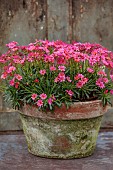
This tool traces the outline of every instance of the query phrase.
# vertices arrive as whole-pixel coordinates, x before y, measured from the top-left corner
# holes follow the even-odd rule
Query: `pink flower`
[[[55,96],[53,95],[52,94],[52,99],[55,100],[56,100]]]
[[[7,72],[5,72],[1,75],[1,79],[6,79],[8,75]]]
[[[88,82],[88,78],[84,77],[83,79],[82,77],[83,84],[86,84]]]
[[[20,81],[21,79],[22,81],[22,76],[18,74],[16,74],[14,75],[16,79]]]
[[[58,75],[58,79],[60,82],[64,82],[65,80],[65,76],[64,72],[60,72]]]
[[[49,55],[48,57],[48,55],[44,57],[44,62],[47,62],[45,63],[49,62],[54,63],[54,56],[53,55]],[[49,51],[48,50],[48,52],[49,52]]]
[[[43,106],[43,101],[42,100],[38,100],[36,104],[37,104],[38,108],[39,107]]]
[[[43,93],[41,95],[40,93],[40,97],[43,101],[44,100],[47,98],[47,95]]]
[[[71,98],[73,95],[74,94],[72,90],[66,90],[66,91]]]
[[[15,82],[15,88],[17,89],[18,88],[20,83],[19,82]]]
[[[40,81],[37,79],[35,79],[34,82],[37,83]]]
[[[41,75],[45,75],[46,74],[46,70],[44,69],[45,70],[41,70],[39,71]]]
[[[12,73],[11,72],[16,70],[16,67],[12,66],[10,66],[8,70],[8,73]]]
[[[63,71],[65,71],[66,67],[64,66],[58,66],[58,70]]]
[[[56,100],[55,96],[53,95],[48,99],[48,103],[50,106],[53,102],[54,101]]]
[[[112,69],[113,67],[113,62],[111,61],[109,61],[109,65]]]
[[[66,79],[68,82],[72,82],[72,81],[68,75],[66,78]]]
[[[36,99],[38,95],[34,93],[33,93],[31,97],[33,101],[34,100]]]
[[[96,85],[103,89],[104,87],[105,89],[105,86],[101,78],[100,78],[96,81]]]
[[[77,89],[78,88],[82,88],[84,84],[82,80],[79,80],[76,84]]]
[[[12,41],[14,42],[11,42],[8,44],[5,45],[11,49],[15,47],[17,47],[15,46],[19,43]]]
[[[94,70],[93,69],[88,67],[87,70],[89,73],[94,73]]]
[[[106,71],[100,70],[100,72],[99,70],[97,74],[101,76],[106,76],[108,75],[104,72]]]
[[[56,67],[52,66],[50,67],[50,71],[55,71],[56,69]]]
[[[12,80],[9,81],[10,86],[14,86],[15,82],[13,78]]]
[[[65,58],[63,57],[58,57],[57,62],[59,64],[66,64]]]
[[[113,90],[110,90],[110,94],[113,95]]]
[[[107,94],[108,92],[108,90],[106,90],[105,89],[104,94]]]
[[[59,81],[57,76],[54,81],[56,83]]]
[[[12,51],[17,51],[18,49],[18,47],[14,47],[13,49],[12,47]]]
[[[35,50],[36,47],[34,45],[30,45],[28,48],[29,51],[31,51]]]
[[[113,75],[110,75],[111,80],[113,81]]]
[[[103,78],[103,82],[106,83],[108,83],[109,82],[108,78]]]
[[[88,78],[84,77],[82,77],[81,80],[78,81],[76,85],[77,88],[82,88],[84,84],[86,84],[88,82]]]
[[[81,74],[77,74],[74,78],[74,80],[78,80],[83,78],[85,76]]]
[[[53,99],[51,98],[48,99],[48,104],[51,105],[53,101]]]

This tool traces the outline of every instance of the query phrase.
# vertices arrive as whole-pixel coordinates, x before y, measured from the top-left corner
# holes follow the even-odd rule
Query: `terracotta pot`
[[[69,109],[66,109],[65,105],[64,105],[60,108],[55,108],[54,113],[48,112],[44,112],[38,111],[38,110],[35,106],[25,105],[24,106],[21,111],[21,118],[23,126],[23,128],[26,138],[28,145],[28,149],[30,153],[43,157],[56,158],[61,158],[65,159],[70,158],[78,158],[85,157],[91,155],[94,151],[99,130],[101,122],[102,116],[105,112],[105,108],[103,108],[101,101],[97,100],[93,101],[87,102],[79,102],[73,103]]]

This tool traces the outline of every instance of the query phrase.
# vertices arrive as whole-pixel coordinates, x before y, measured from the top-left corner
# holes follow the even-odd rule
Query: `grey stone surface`
[[[12,130],[10,131],[15,130],[21,130],[22,128],[22,127],[19,114],[16,112],[0,112],[0,131],[8,131]]]
[[[98,137],[98,139],[96,149],[93,155],[86,158],[78,159],[65,160],[57,159],[50,159],[38,157],[28,153],[27,146],[24,135],[23,134],[11,135],[0,135],[0,170],[113,170],[113,132],[101,132]]]

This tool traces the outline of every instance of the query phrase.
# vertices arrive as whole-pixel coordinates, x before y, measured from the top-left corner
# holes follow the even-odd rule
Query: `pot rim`
[[[103,107],[102,102],[101,100],[91,100],[93,101],[79,102],[73,102],[69,108],[68,110],[64,104],[59,108],[60,107],[55,107],[55,110],[53,112],[49,111],[45,112],[43,111],[39,111],[35,105],[34,106],[28,105],[30,104],[26,104],[21,108],[22,109],[18,112],[23,115],[32,117],[37,118],[45,119],[60,120],[71,120],[88,119],[102,116],[107,110],[107,107]]]

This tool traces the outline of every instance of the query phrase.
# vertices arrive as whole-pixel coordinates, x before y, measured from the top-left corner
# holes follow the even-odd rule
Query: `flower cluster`
[[[5,95],[11,98],[14,108],[19,107],[25,103],[36,105],[40,109],[48,109],[53,110],[55,106],[61,106],[63,102],[67,107],[73,102],[94,100],[98,99],[102,100],[104,106],[105,105],[110,102],[110,97],[113,93],[113,53],[105,48],[99,44],[83,43],[73,42],[72,44],[68,44],[61,41],[55,41],[49,42],[49,41],[38,40],[34,43],[30,43],[30,44],[26,46],[19,46],[17,42],[12,42],[6,45],[8,47],[8,51],[0,57],[0,63],[3,67],[3,71],[1,77],[6,83]]]

